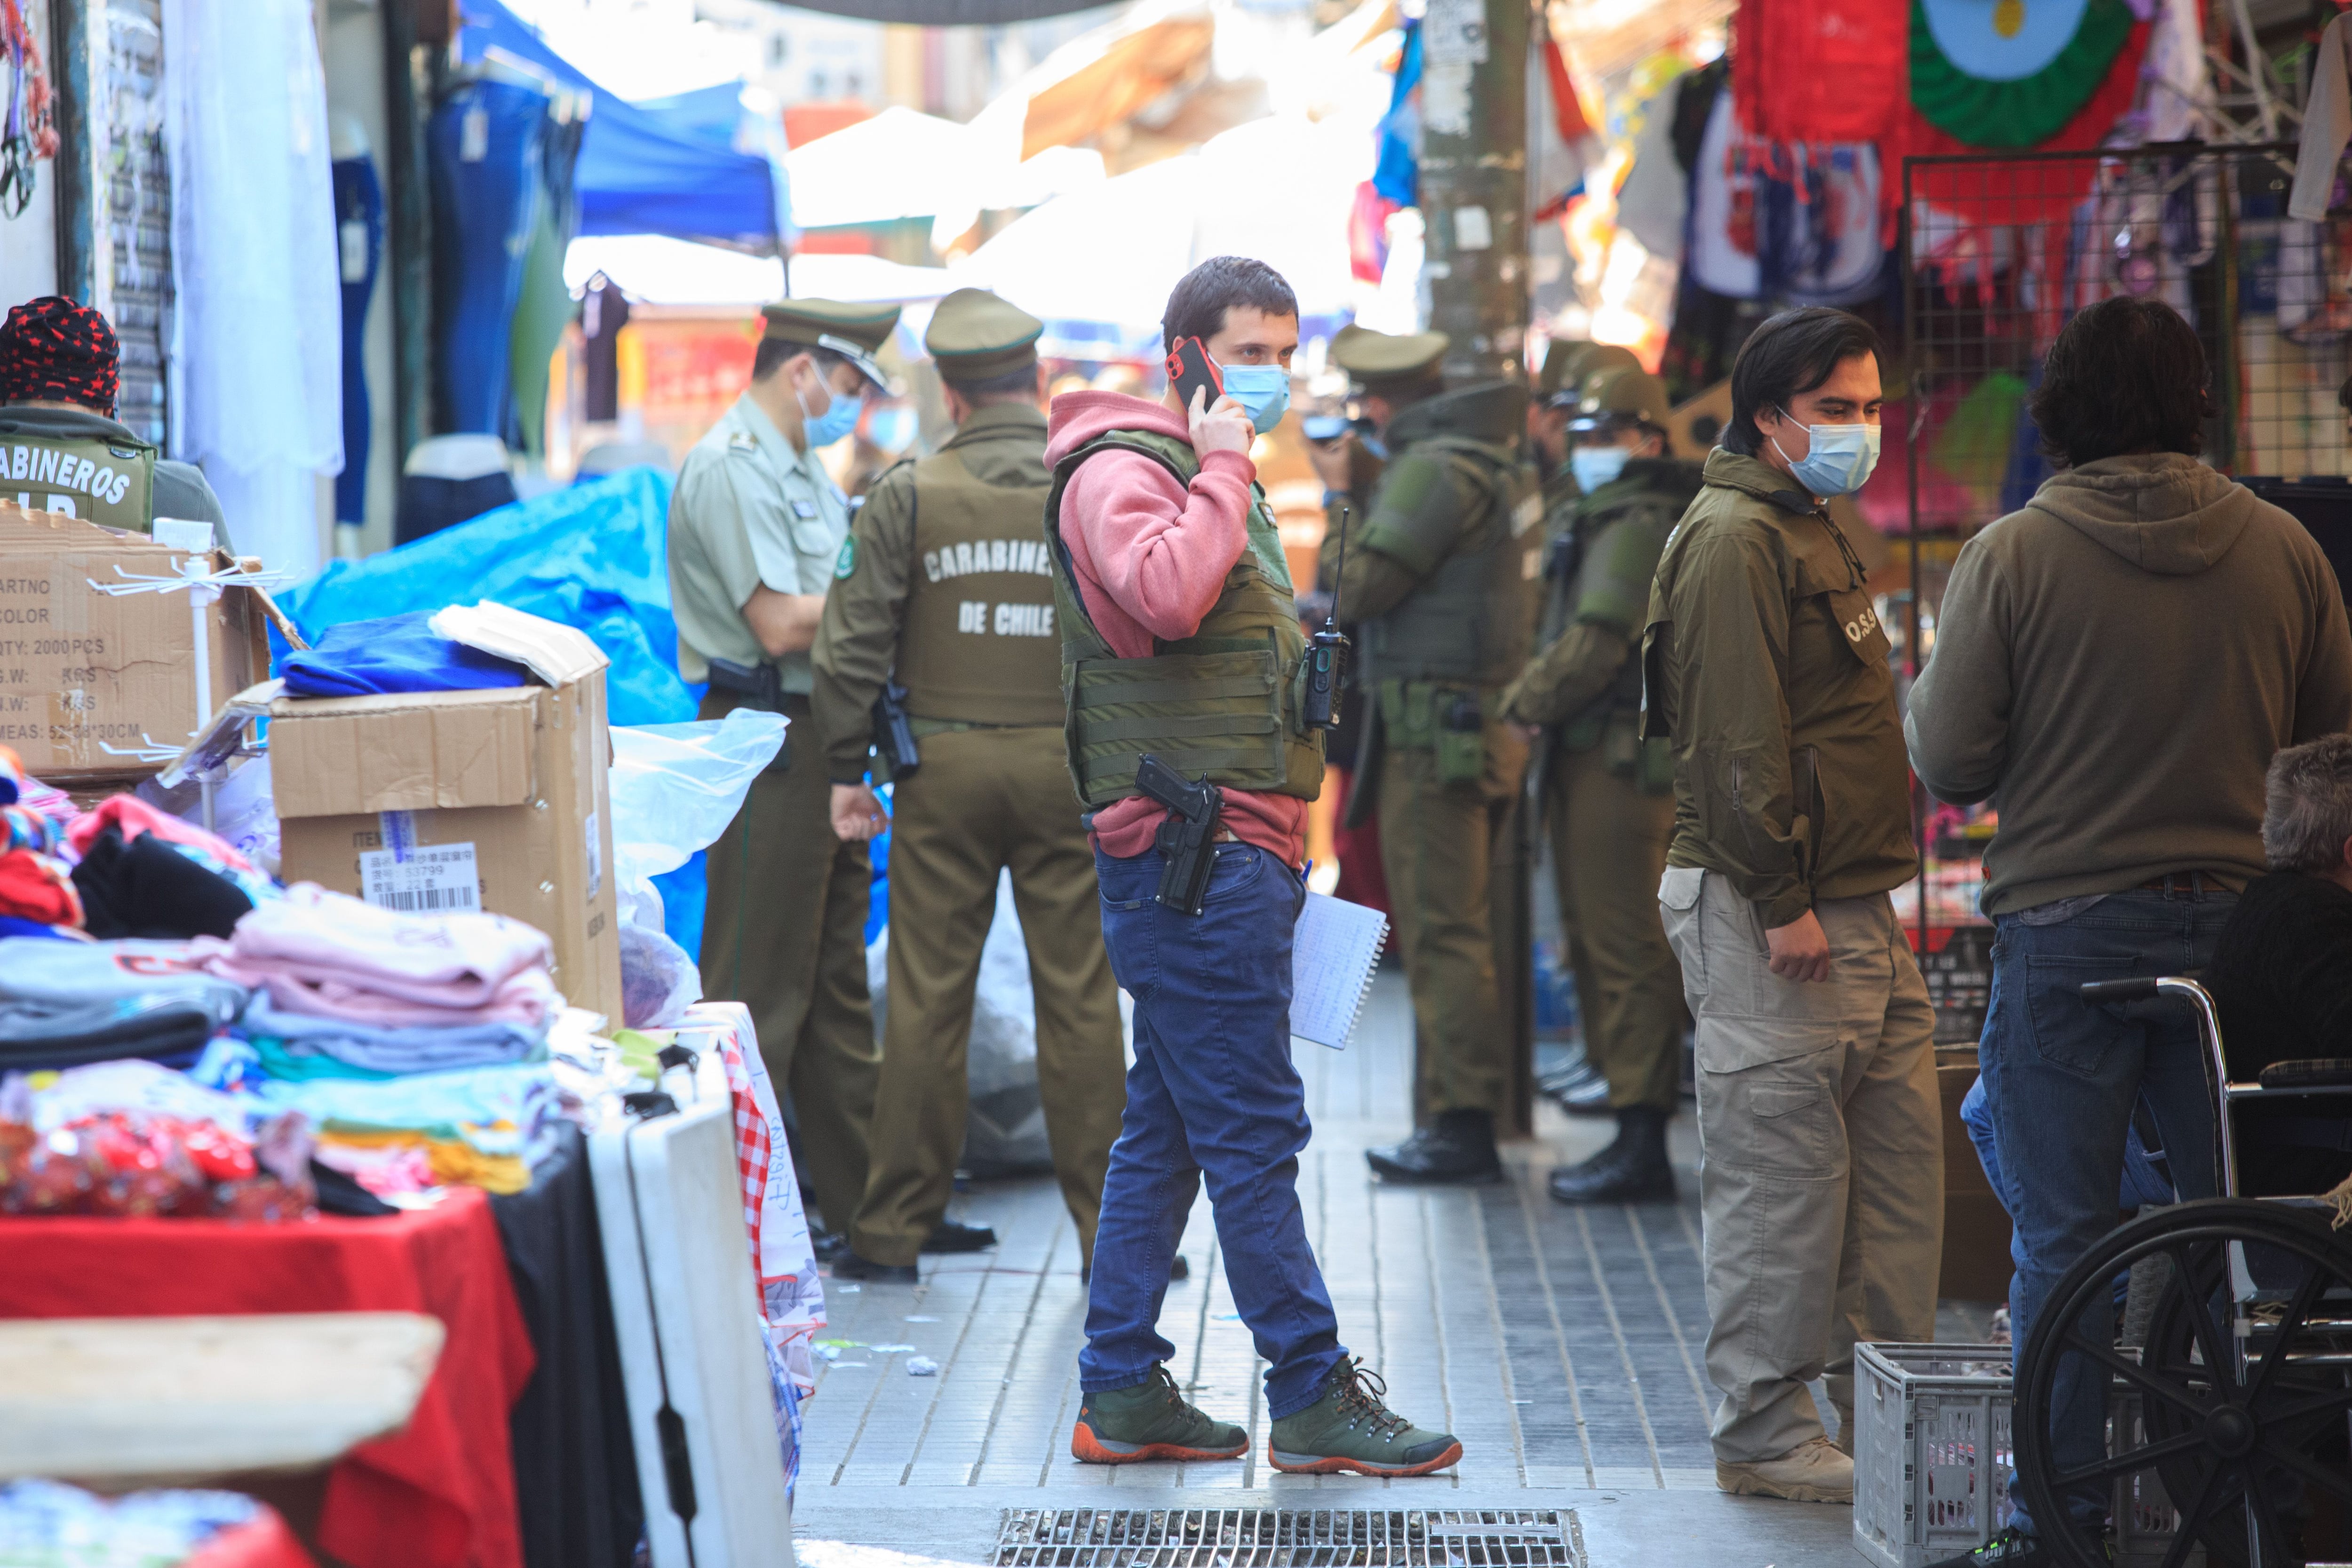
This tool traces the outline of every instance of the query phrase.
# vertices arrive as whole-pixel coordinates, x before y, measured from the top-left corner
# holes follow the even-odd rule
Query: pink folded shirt
[[[389,1027],[489,1022],[539,1025],[562,1001],[547,972],[553,954],[546,935],[522,922],[495,914],[469,913],[422,916],[390,911],[307,882],[289,888],[285,900],[261,905],[241,919],[230,939],[197,938],[190,944],[209,973],[268,992],[273,1003],[290,1011]]]

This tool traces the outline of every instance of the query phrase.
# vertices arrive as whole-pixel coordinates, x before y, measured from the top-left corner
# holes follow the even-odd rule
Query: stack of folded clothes
[[[241,983],[205,971],[204,959],[186,943],[156,942],[66,942],[19,936],[0,939],[0,1071],[53,1069],[123,1058],[143,1058],[182,1068],[196,1062],[210,1037],[225,1029],[244,1009],[249,991]]]
[[[510,1193],[529,1185],[530,1165],[552,1144],[560,1112],[545,1050],[546,1027],[562,1004],[547,972],[552,951],[543,933],[506,917],[477,913],[414,915],[387,910],[307,883],[242,918],[228,940],[193,942],[211,973],[256,990],[235,1031],[252,1056],[264,1099],[304,1110],[318,1130],[317,1159],[383,1196],[457,1183]]]

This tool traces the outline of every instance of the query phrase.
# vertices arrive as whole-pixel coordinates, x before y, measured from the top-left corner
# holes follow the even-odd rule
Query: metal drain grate
[[[997,1568],[1583,1568],[1573,1541],[1574,1515],[1567,1510],[1379,1510],[1240,1509],[1143,1510],[1006,1510],[993,1562]]]

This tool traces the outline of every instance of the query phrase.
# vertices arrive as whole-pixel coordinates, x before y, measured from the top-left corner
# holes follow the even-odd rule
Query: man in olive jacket
[[[1929,998],[1887,895],[1915,873],[1907,774],[1885,637],[1855,552],[1825,512],[1825,498],[1860,489],[1876,458],[1881,387],[1876,334],[1856,317],[1816,306],[1769,318],[1743,346],[1732,373],[1732,418],[1658,567],[1643,642],[1647,733],[1672,738],[1676,819],[1659,897],[1696,1025],[1709,1375],[1722,1395],[1711,1429],[1720,1488],[1800,1501],[1850,1502],[1853,1343],[1933,1338],[1942,1223],[1941,1132]],[[1832,1446],[1806,1383],[1825,1376],[1848,1451]]]

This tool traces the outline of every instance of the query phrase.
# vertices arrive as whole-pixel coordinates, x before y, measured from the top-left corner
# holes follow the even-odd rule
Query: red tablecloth
[[[318,1568],[315,1560],[307,1552],[278,1514],[268,1509],[253,1521],[221,1531],[181,1564],[179,1568]]]
[[[317,1535],[320,1548],[356,1568],[520,1568],[521,1556],[508,1414],[535,1363],[516,1300],[496,1225],[484,1194],[461,1188],[434,1210],[376,1219],[335,1219],[277,1226],[200,1220],[0,1219],[0,1317],[37,1318],[402,1310],[429,1313],[446,1326],[446,1342],[409,1426],[400,1434],[357,1448],[331,1470]]]

